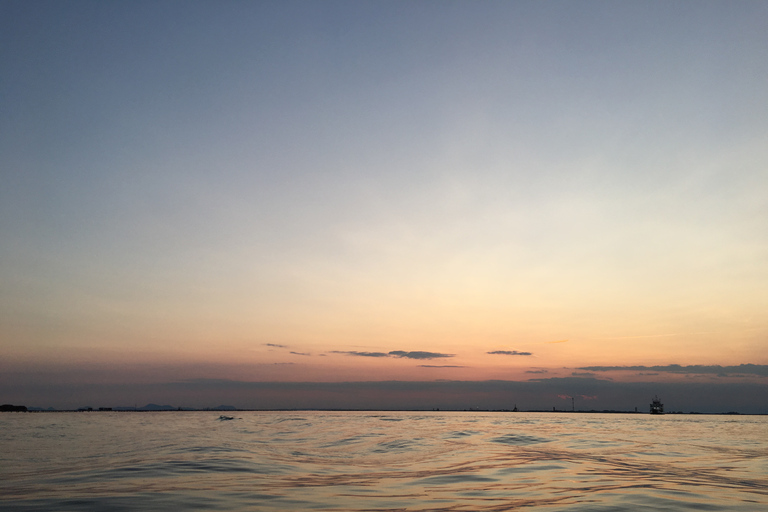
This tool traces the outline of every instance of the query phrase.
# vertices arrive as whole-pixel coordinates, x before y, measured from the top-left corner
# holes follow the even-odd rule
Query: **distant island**
[[[26,406],[20,405],[19,406],[8,404],[3,404],[1,405],[0,406],[0,412],[27,412],[28,410]]]

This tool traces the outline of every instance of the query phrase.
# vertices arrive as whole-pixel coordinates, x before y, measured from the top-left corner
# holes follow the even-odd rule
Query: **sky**
[[[188,406],[293,407],[505,407],[517,401],[529,408],[549,409],[580,395],[588,408],[646,408],[652,394],[666,392],[680,410],[713,408],[768,413],[768,43],[768,3],[755,1],[585,2],[224,1],[0,1],[0,401],[35,406],[71,407],[165,400]]]

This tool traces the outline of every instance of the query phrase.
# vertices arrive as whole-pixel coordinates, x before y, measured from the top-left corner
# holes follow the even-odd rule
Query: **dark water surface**
[[[5,413],[0,415],[0,510],[179,510],[474,511],[501,511],[523,509],[554,511],[680,511],[689,510],[768,511],[768,416],[713,416],[523,413],[417,412],[236,412],[233,420],[223,420],[214,412],[174,412],[140,413],[96,412],[92,413]]]

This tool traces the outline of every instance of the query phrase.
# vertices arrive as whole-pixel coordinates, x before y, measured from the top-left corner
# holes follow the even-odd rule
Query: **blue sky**
[[[422,370],[394,357],[366,362],[363,370],[343,353],[409,351],[454,354],[456,360],[428,378],[522,378],[530,367],[766,363],[768,288],[768,45],[765,2],[21,2],[0,2],[0,321],[0,342],[10,364],[33,372],[40,364],[76,372],[85,365],[157,362],[221,368],[289,363],[279,380],[388,379],[423,379]],[[244,380],[274,379],[274,374],[238,372]],[[531,358],[489,356],[498,351],[531,353]]]

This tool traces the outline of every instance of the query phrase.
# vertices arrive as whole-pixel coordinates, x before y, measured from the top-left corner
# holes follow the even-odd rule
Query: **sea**
[[[217,412],[150,412],[0,413],[0,511],[175,511],[192,510],[229,511],[504,511],[513,510],[556,511],[768,511],[768,416],[496,412],[325,412],[321,411]]]

